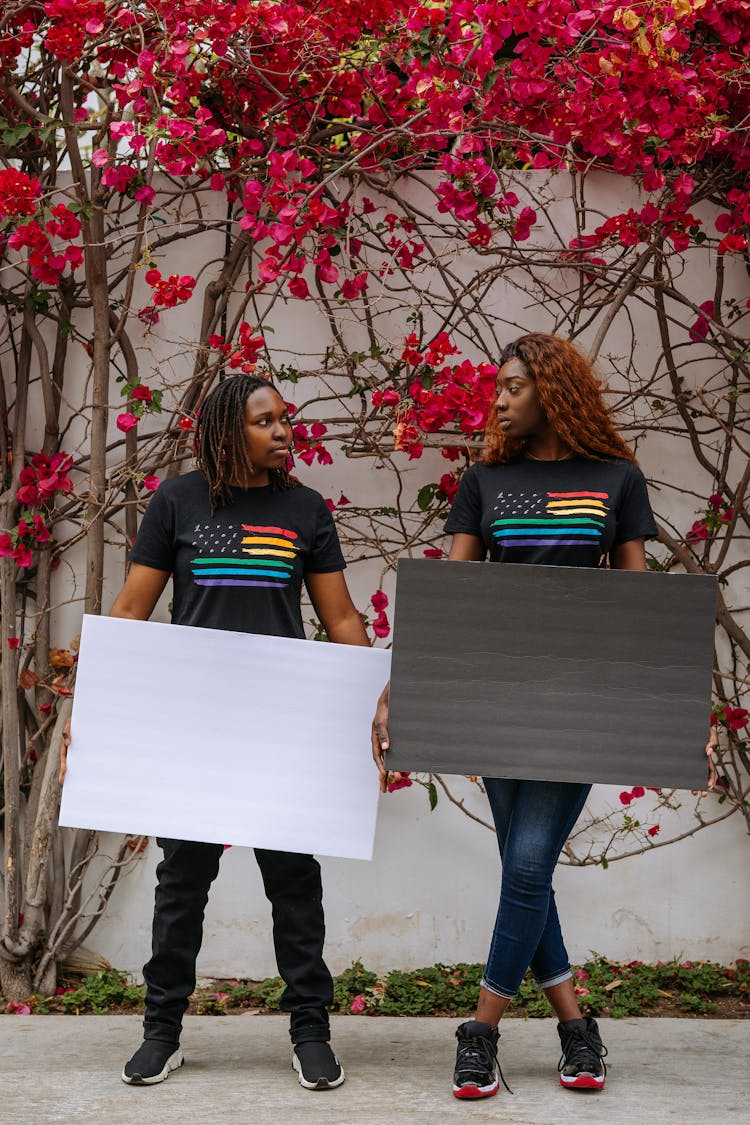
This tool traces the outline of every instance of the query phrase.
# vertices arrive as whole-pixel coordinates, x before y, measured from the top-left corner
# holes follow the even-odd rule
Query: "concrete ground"
[[[561,1089],[557,1079],[558,1042],[554,1020],[508,1020],[503,1023],[500,1061],[514,1097],[502,1089],[496,1097],[478,1102],[459,1102],[450,1094],[456,1020],[433,1018],[377,1018],[333,1017],[333,1043],[348,1073],[344,1086],[329,1092],[305,1092],[291,1069],[286,1018],[249,1013],[232,1017],[188,1017],[183,1037],[186,1065],[158,1087],[132,1088],[119,1081],[121,1066],[141,1041],[139,1016],[4,1016],[0,1021],[0,1121],[19,1125],[61,1122],[116,1125],[236,1122],[318,1125],[435,1125],[457,1122],[527,1125],[632,1125],[641,1121],[649,1125],[748,1125],[750,1114],[750,1021],[659,1019],[600,1020],[603,1038],[609,1049],[609,1073],[605,1091],[584,1094]]]

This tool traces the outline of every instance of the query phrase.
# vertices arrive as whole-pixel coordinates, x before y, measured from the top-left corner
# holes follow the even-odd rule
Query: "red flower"
[[[704,520],[696,520],[693,524],[686,536],[686,541],[690,543],[693,542],[699,542],[708,539],[710,532]]]
[[[442,549],[432,548],[428,548],[423,551],[424,557],[428,558],[439,559],[443,557],[444,553]]]
[[[631,793],[627,791],[624,791],[619,794],[619,799],[622,805],[626,806],[630,804],[633,798]]]
[[[151,403],[153,400],[153,396],[149,387],[144,385],[138,385],[133,389],[132,394],[133,399],[147,403]]]
[[[119,415],[116,420],[116,425],[118,429],[125,433],[127,433],[137,425],[138,421],[137,417],[132,412],[126,412]]]
[[[353,1013],[358,1014],[364,1012],[367,1005],[364,997],[360,994],[351,999],[350,1010]]]
[[[26,545],[19,544],[12,553],[12,556],[20,568],[27,568],[31,566],[32,562],[32,554],[30,549]]]
[[[660,826],[658,825],[654,825],[648,829],[648,835],[651,837],[655,837],[659,834],[660,830]]]
[[[306,281],[302,276],[297,276],[288,281],[288,287],[290,293],[295,297],[299,299],[306,299],[309,295],[309,289]]]
[[[28,1005],[9,1000],[6,1010],[9,1014],[27,1015],[31,1015],[31,1009]]]
[[[750,713],[744,708],[733,708],[726,704],[723,709],[725,725],[732,730],[738,730],[747,726]]]
[[[159,477],[154,475],[149,475],[143,478],[143,487],[149,491],[152,492],[156,491],[159,487],[161,482]]]
[[[25,173],[12,168],[5,168],[0,171],[0,217],[11,216],[17,217],[33,215],[36,209],[36,200],[41,190],[39,181],[31,178]]]
[[[372,626],[374,634],[380,638],[384,638],[388,636],[390,632],[390,627],[386,612],[380,612],[373,622]]]
[[[377,613],[381,612],[389,605],[389,600],[386,594],[382,590],[378,590],[372,595],[370,600],[373,607]]]
[[[17,493],[17,498],[20,503],[27,506],[33,506],[39,501],[39,491],[35,486],[28,484],[22,486]]]
[[[413,783],[409,775],[409,771],[405,771],[401,773],[401,778],[389,780],[387,787],[389,793],[412,786]]]
[[[194,422],[191,418],[187,417],[183,417],[179,422],[179,428],[184,432],[188,432],[194,430]]]
[[[8,647],[12,650],[15,650],[19,648],[20,642],[19,638],[15,637],[9,637],[7,640]]]

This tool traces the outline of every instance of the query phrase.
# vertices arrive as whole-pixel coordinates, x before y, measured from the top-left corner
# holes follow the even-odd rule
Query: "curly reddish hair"
[[[635,457],[615,428],[590,362],[567,340],[550,334],[530,333],[507,345],[500,358],[500,367],[515,357],[522,363],[528,376],[534,380],[541,408],[558,436],[578,455],[595,461],[616,457],[635,462]],[[506,462],[521,454],[527,440],[507,436],[497,424],[497,413],[494,403],[487,423],[482,461],[490,464]]]

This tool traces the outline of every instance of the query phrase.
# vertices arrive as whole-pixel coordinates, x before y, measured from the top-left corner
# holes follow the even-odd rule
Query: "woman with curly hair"
[[[466,470],[445,528],[453,537],[448,559],[562,566],[647,570],[644,542],[657,534],[644,480],[632,453],[614,427],[590,363],[567,340],[535,332],[508,344],[500,358],[496,400],[488,423],[483,457]],[[559,854],[583,807],[591,786],[586,784],[487,778],[483,779],[497,831],[502,867],[500,902],[475,1018],[459,1026],[453,1093],[458,1098],[487,1098],[498,1091],[498,1023],[530,967],[557,1015],[562,1052],[559,1068],[561,1085],[569,1089],[603,1089],[605,1079],[604,1048],[595,1019],[581,1016],[556,907],[552,879]],[[384,788],[387,777],[383,756],[388,747],[386,688],[373,721],[373,752]]]

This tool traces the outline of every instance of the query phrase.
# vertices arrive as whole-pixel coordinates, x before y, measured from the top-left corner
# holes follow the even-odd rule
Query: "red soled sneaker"
[[[455,1032],[458,1042],[453,1084],[453,1093],[455,1097],[465,1099],[477,1099],[491,1096],[497,1093],[499,1082],[499,1069],[497,1061],[497,1048],[499,1032],[486,1023],[474,1019],[460,1025]]]
[[[600,1090],[605,1086],[606,1067],[603,1060],[608,1050],[603,1046],[596,1021],[591,1017],[584,1017],[557,1024],[563,1053],[558,1065],[561,1085],[567,1088],[578,1089]]]

